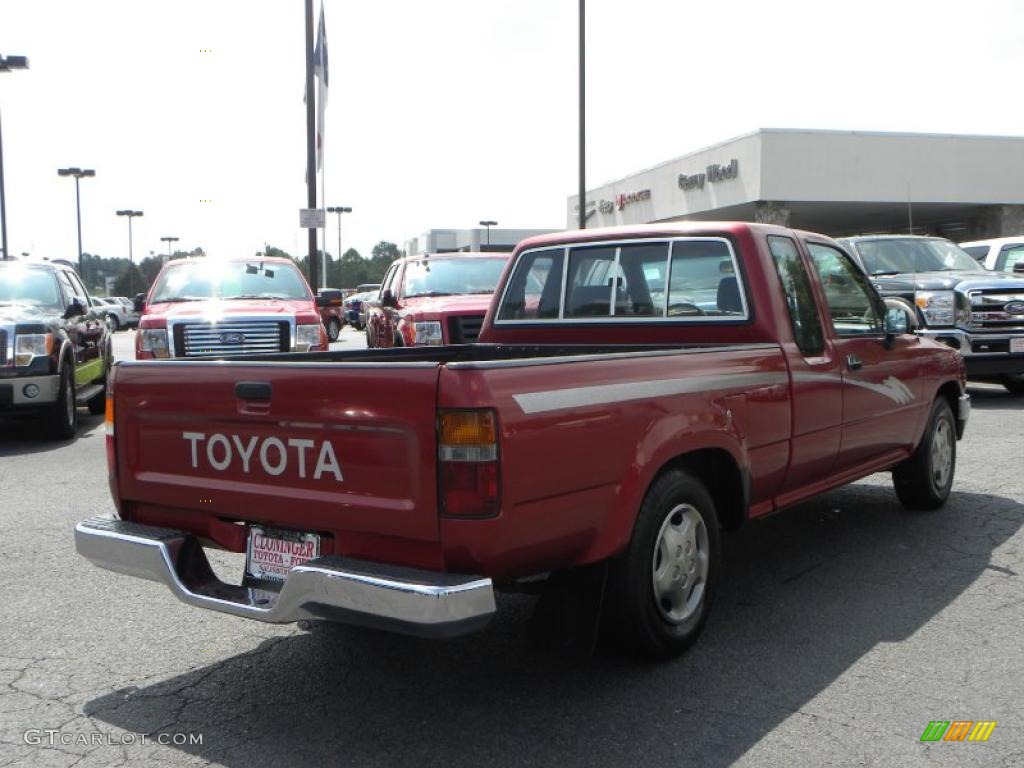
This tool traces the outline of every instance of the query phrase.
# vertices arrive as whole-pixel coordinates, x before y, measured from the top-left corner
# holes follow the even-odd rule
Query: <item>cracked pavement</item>
[[[1008,766],[1024,764],[1022,689],[1024,533],[1024,401],[984,384],[971,387],[975,408],[959,457],[954,495],[944,510],[920,515],[901,511],[886,476],[875,476],[725,537],[726,572],[706,633],[688,654],[665,665],[636,664],[601,649],[590,659],[557,654],[536,643],[530,617],[535,598],[520,595],[501,597],[498,617],[481,633],[449,641],[426,641],[343,627],[275,627],[189,608],[158,585],[98,570],[74,554],[72,527],[78,519],[110,510],[101,419],[85,415],[77,441],[59,445],[37,441],[28,427],[0,425],[0,578],[6,586],[0,626],[0,766],[268,765],[449,766],[799,765]],[[998,720],[988,743],[921,743],[919,737],[930,720]],[[26,744],[27,729],[107,735],[111,744]],[[202,744],[155,744],[159,734],[202,734]]]

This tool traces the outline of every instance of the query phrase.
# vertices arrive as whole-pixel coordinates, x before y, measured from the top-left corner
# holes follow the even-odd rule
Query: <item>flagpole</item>
[[[315,106],[316,98],[313,79],[313,0],[305,0],[305,45],[306,67],[305,73],[306,109],[307,179],[307,208],[317,209],[317,195],[316,184],[317,178],[315,134]],[[317,249],[317,228],[308,228],[308,259],[310,284],[315,288],[319,281],[316,253]]]
[[[327,288],[328,268],[328,258],[326,252],[326,223],[321,233],[321,243],[322,265],[321,284],[322,288]],[[324,205],[326,201],[325,185],[326,183],[326,175],[325,136],[321,135],[320,155],[322,168],[321,174],[321,204]]]

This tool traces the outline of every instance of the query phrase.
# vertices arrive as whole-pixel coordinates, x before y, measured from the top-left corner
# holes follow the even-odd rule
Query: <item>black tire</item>
[[[336,318],[332,318],[328,323],[327,328],[327,333],[330,341],[332,342],[337,341],[342,326]]]
[[[948,401],[940,396],[933,404],[926,428],[917,449],[911,457],[894,468],[892,473],[895,490],[901,502],[907,509],[924,511],[937,509],[945,503],[950,493],[955,473],[956,455],[956,424]]]
[[[1001,377],[1001,383],[1012,395],[1024,395],[1024,374],[1008,374]]]
[[[659,660],[674,657],[694,643],[702,630],[715,594],[721,568],[720,530],[713,499],[701,482],[686,471],[676,469],[664,473],[650,487],[640,509],[627,551],[612,560],[609,566],[603,620],[605,632],[635,653],[645,658]]]
[[[108,322],[111,332],[117,332],[120,328],[120,324],[117,316],[113,314],[108,314]]]
[[[50,438],[60,440],[68,440],[76,435],[78,418],[75,403],[75,387],[73,373],[73,364],[65,359],[60,377],[58,398],[48,409],[45,415],[46,431]]]

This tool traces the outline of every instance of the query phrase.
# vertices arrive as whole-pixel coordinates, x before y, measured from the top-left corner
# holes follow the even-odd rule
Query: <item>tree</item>
[[[399,249],[397,245],[391,242],[382,240],[378,244],[374,246],[371,253],[371,257],[373,261],[384,260],[389,264],[396,259],[404,256],[404,252]]]
[[[149,285],[143,273],[138,266],[131,264],[130,270],[126,268],[121,276],[115,281],[112,295],[121,296],[133,296],[137,293],[148,291]]]

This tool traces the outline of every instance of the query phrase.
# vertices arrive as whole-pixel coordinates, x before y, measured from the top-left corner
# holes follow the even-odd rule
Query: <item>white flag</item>
[[[318,171],[322,168],[325,127],[325,115],[328,81],[328,58],[325,21],[323,6],[322,4],[317,35],[317,39],[313,55],[314,61],[314,76],[318,79],[317,102],[316,149],[317,154],[316,167]]]

